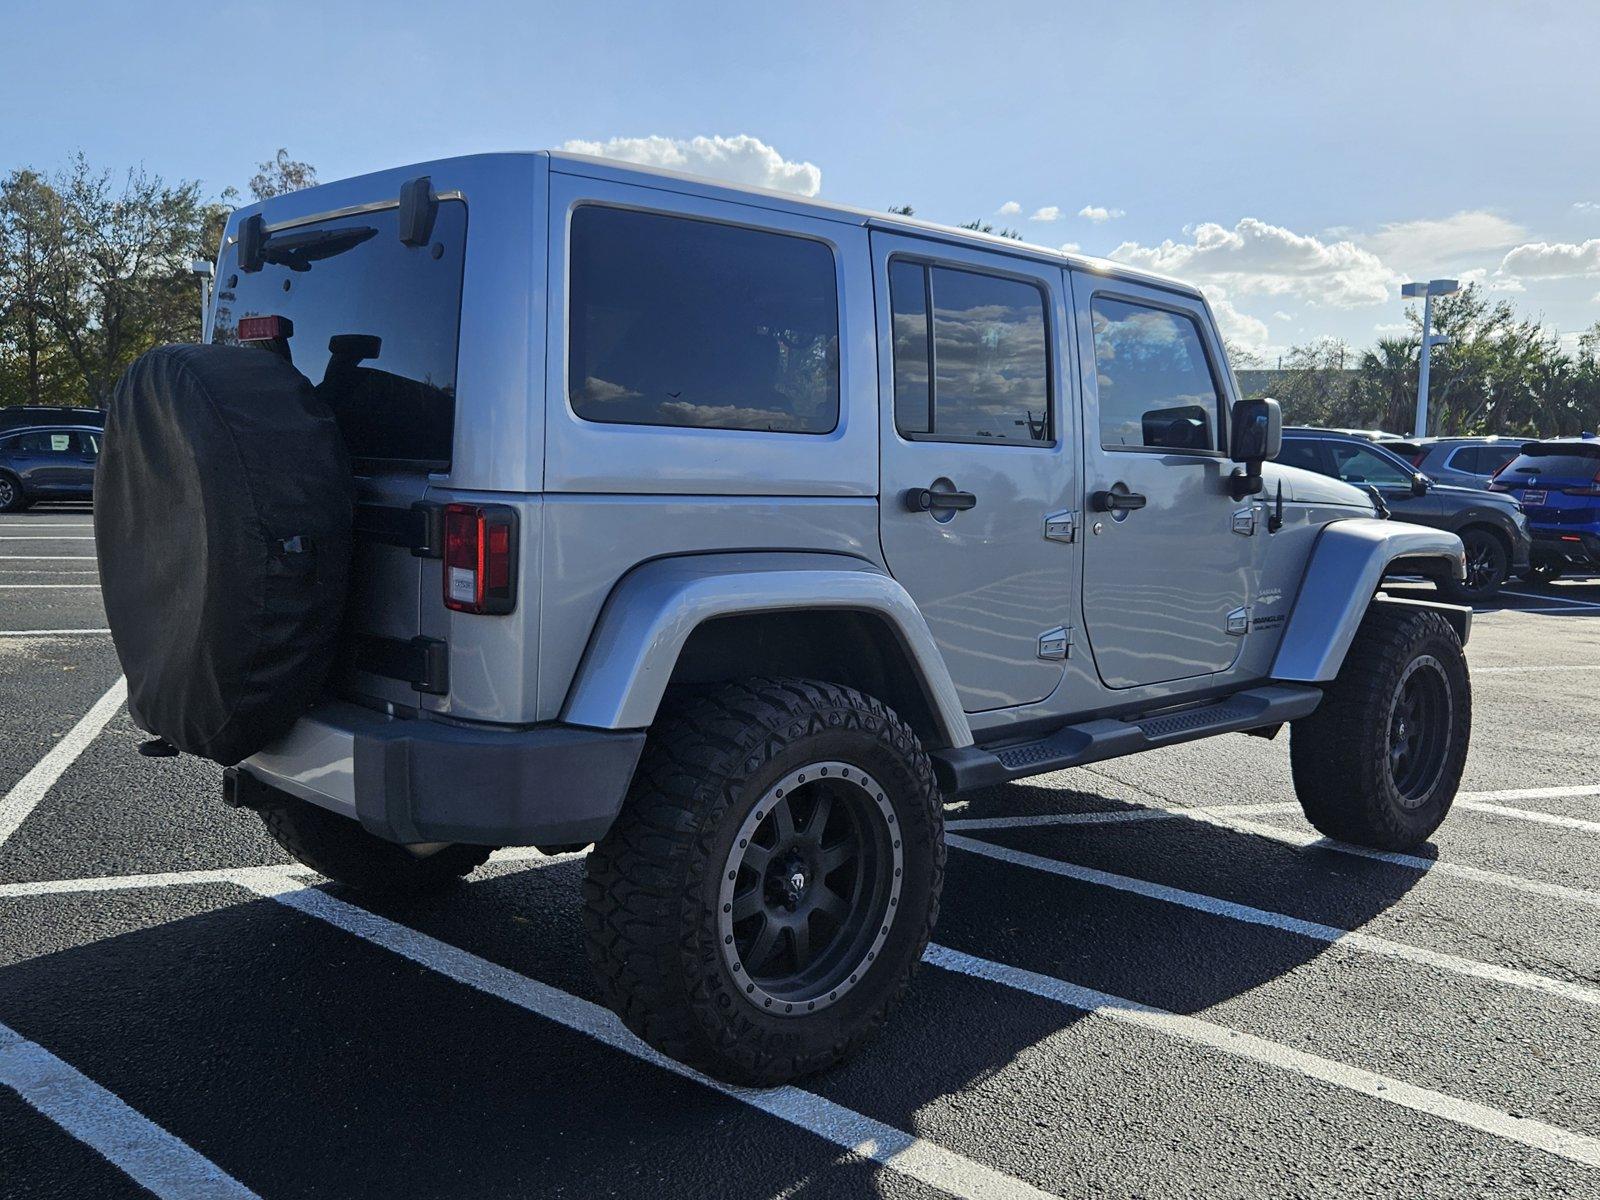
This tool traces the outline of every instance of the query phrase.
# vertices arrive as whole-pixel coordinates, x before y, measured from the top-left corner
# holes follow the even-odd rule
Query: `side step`
[[[1066,726],[1038,740],[990,749],[972,746],[935,751],[932,755],[940,787],[948,794],[966,792],[1014,780],[1228,732],[1239,732],[1276,725],[1306,716],[1315,709],[1323,696],[1320,688],[1294,684],[1273,684],[1245,690],[1206,704],[1115,718],[1104,718]]]

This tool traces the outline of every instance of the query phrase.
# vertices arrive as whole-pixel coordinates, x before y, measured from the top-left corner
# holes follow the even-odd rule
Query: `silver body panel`
[[[258,210],[272,229],[307,222],[336,211],[393,203],[403,182],[427,174],[435,191],[460,195],[469,209],[452,462],[448,472],[364,481],[364,495],[388,503],[474,501],[514,506],[520,529],[516,609],[506,616],[468,615],[443,607],[440,563],[394,547],[373,548],[352,606],[362,628],[396,638],[431,636],[449,643],[449,691],[424,697],[398,681],[353,675],[343,689],[368,707],[422,722],[518,729],[558,722],[605,731],[648,727],[688,636],[719,616],[819,608],[877,613],[894,629],[949,746],[1007,737],[1036,726],[1226,692],[1268,679],[1330,679],[1385,568],[1396,555],[1460,556],[1453,536],[1369,520],[1372,504],[1353,487],[1268,463],[1263,493],[1237,502],[1225,490],[1234,465],[1224,455],[1101,450],[1089,302],[1100,292],[1190,314],[1199,324],[1226,404],[1237,399],[1211,312],[1197,289],[1140,271],[994,237],[582,156],[511,153],[444,160],[329,184],[235,212],[225,236]],[[617,206],[790,234],[827,245],[835,262],[839,311],[840,421],[827,435],[596,423],[579,419],[568,399],[568,231],[573,211],[585,204]],[[1029,281],[1046,295],[1054,437],[1046,446],[907,441],[895,431],[886,264],[896,253]],[[352,744],[331,704],[245,765],[255,776],[339,811],[354,811]],[[943,477],[981,496],[979,506],[943,523],[900,506],[902,493]],[[1150,497],[1149,506],[1120,520],[1089,511],[1089,495],[1120,481]],[[1281,488],[1283,527],[1268,531]]]

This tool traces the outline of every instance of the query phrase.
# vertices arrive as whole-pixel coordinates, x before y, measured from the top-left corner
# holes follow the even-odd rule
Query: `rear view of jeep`
[[[737,1084],[776,1084],[844,1060],[887,1020],[928,946],[944,875],[943,801],[1014,779],[1222,733],[1290,730],[1294,781],[1307,815],[1325,834],[1393,851],[1425,840],[1450,810],[1471,730],[1466,609],[1374,596],[1387,574],[1463,575],[1456,535],[1380,519],[1361,491],[1273,463],[1282,439],[1276,403],[1236,398],[1206,300],[1184,284],[982,235],[567,155],[483,155],[382,173],[288,194],[234,213],[224,234],[206,343],[152,350],[118,384],[98,472],[96,521],[105,606],[147,754],[192,753],[223,765],[226,802],[256,813],[287,853],[339,884],[378,893],[450,886],[508,845],[587,854],[584,937],[602,997],[636,1034],[672,1057]]]

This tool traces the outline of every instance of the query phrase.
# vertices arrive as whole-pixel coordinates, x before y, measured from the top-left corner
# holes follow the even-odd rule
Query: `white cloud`
[[[1487,268],[1474,268],[1459,273],[1459,282],[1464,286],[1475,284],[1489,292],[1519,293],[1527,290],[1524,284],[1517,279],[1497,273],[1491,276]]]
[[[1410,335],[1413,331],[1411,326],[1405,322],[1388,322],[1374,325],[1373,330],[1374,335],[1380,338],[1400,338]]]
[[[1061,244],[1059,248],[1061,252],[1070,254],[1083,252],[1080,243],[1068,241]]]
[[[1189,243],[1166,240],[1154,247],[1124,241],[1108,257],[1203,284],[1220,285],[1230,293],[1297,296],[1310,303],[1346,307],[1383,303],[1400,278],[1375,254],[1348,241],[1328,242],[1247,216],[1230,229],[1212,222],[1193,227]]]
[[[1257,355],[1264,355],[1268,349],[1270,334],[1266,323],[1237,309],[1228,298],[1224,288],[1212,286],[1204,289],[1207,300],[1216,319],[1219,330],[1229,346]]]
[[[1274,318],[1280,321],[1292,321],[1293,317],[1291,313],[1282,310],[1278,310],[1273,313]]]
[[[1125,210],[1101,206],[1087,205],[1078,211],[1078,216],[1089,220],[1095,223],[1101,223],[1126,216]]]
[[[1513,246],[1528,236],[1525,228],[1494,213],[1478,210],[1459,212],[1448,217],[1388,223],[1381,226],[1378,232],[1362,239],[1364,245],[1392,264],[1404,269],[1415,268],[1418,275],[1435,272],[1440,264],[1468,256]]]
[[[1021,206],[1019,202],[1012,200],[1004,203],[997,209],[996,215],[1003,216],[1012,216],[1021,213]]]
[[[1600,274],[1600,237],[1579,243],[1557,243],[1535,242],[1517,246],[1506,254],[1499,269],[1501,274],[1526,278],[1557,278]]]
[[[1059,219],[1061,212],[1059,206],[1051,205],[1038,208],[1029,218],[1030,221],[1047,222],[1053,222]]]
[[[569,152],[596,155],[722,179],[735,183],[790,192],[809,197],[821,191],[821,169],[812,163],[786,160],[776,149],[753,136],[743,134],[731,137],[716,136],[679,139],[656,136],[638,138],[614,137],[604,142],[576,139],[565,142],[561,148]]]
[[[1572,207],[1579,212],[1600,212],[1600,201],[1578,201],[1573,203]]]

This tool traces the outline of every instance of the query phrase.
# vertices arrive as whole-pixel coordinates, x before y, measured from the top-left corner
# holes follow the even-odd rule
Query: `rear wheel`
[[[356,820],[284,794],[257,808],[269,834],[287,853],[322,875],[361,891],[383,894],[415,894],[452,885],[487,861],[492,847],[450,844],[421,853],[370,834]]]
[[[1452,626],[1437,612],[1377,603],[1368,611],[1340,671],[1317,710],[1291,726],[1291,762],[1296,791],[1308,819],[1319,831],[1332,838],[1387,850],[1410,849],[1428,838],[1446,816],[1459,784],[1470,737],[1471,693],[1464,652]]]
[[[686,698],[668,698],[677,707],[654,728],[632,790],[617,823],[590,855],[584,891],[586,942],[602,993],[631,1029],[659,1050],[723,1080],[772,1086],[848,1058],[880,1027],[908,985],[935,920],[944,862],[941,803],[928,758],[911,730],[881,702],[844,687],[799,680],[750,680]]]
[[[1453,602],[1469,604],[1486,600],[1494,595],[1509,576],[1510,555],[1507,546],[1496,534],[1487,529],[1474,528],[1463,531],[1460,535],[1465,549],[1465,578],[1462,582],[1451,579],[1441,582],[1440,591]]]
[[[0,513],[21,512],[30,505],[21,485],[15,477],[4,473],[0,473]]]
[[[1565,573],[1565,564],[1557,560],[1551,559],[1536,560],[1523,576],[1527,581],[1535,583],[1547,583],[1559,578]]]

